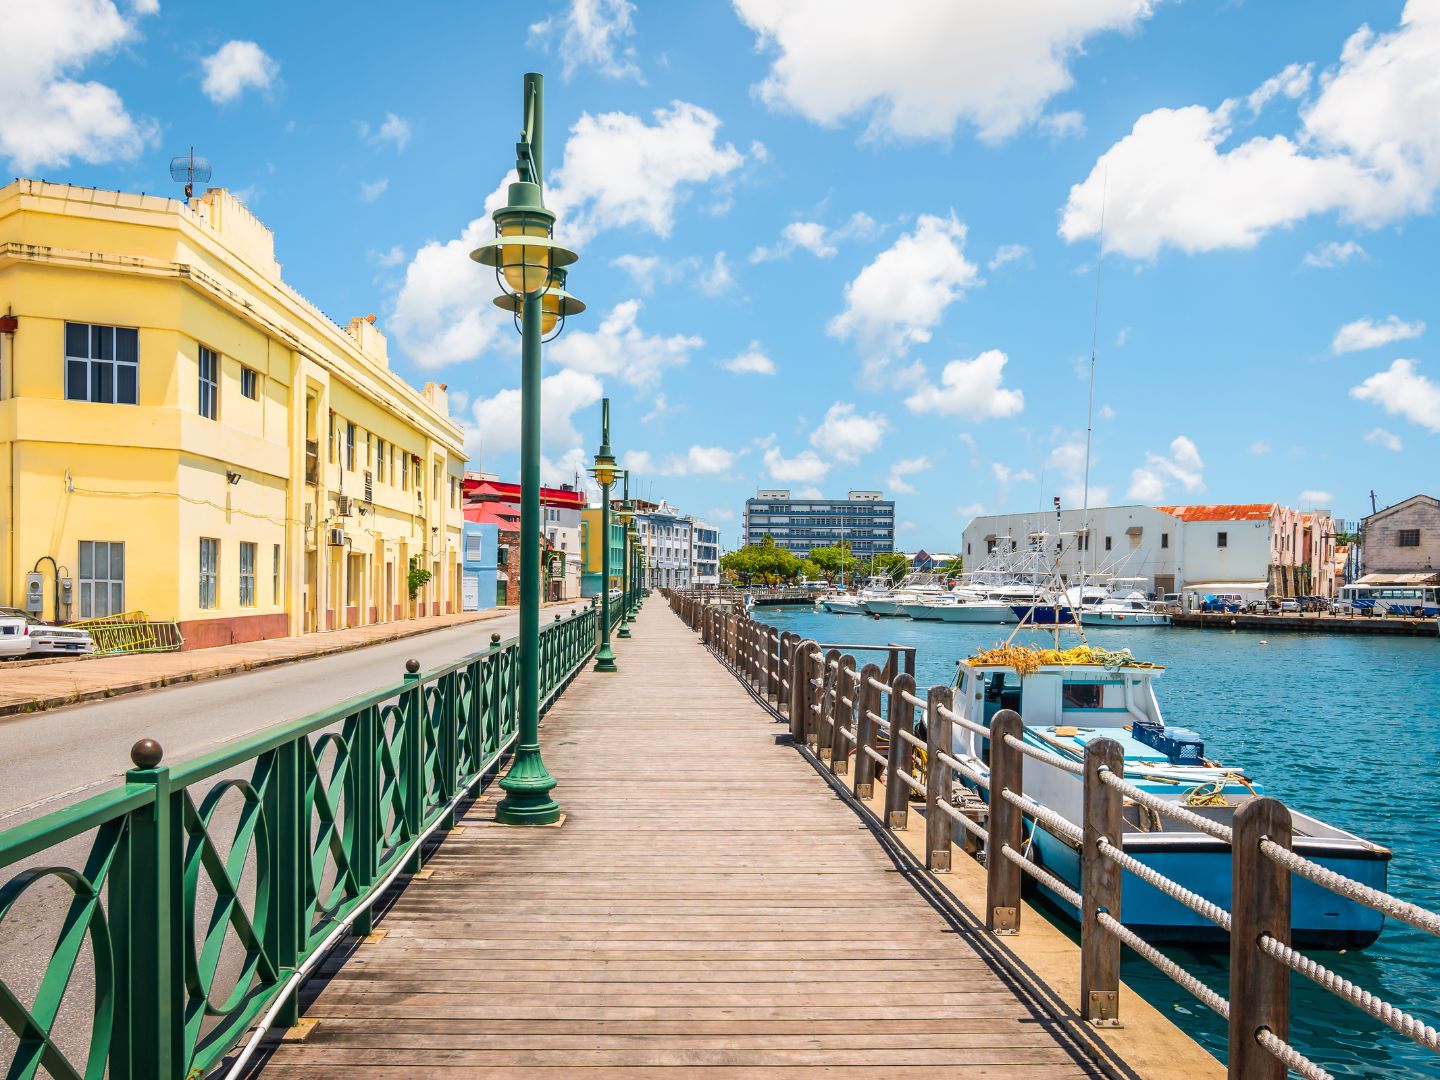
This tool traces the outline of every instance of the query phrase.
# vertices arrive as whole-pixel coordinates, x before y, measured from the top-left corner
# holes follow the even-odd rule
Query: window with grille
[[[103,403],[137,404],[138,334],[137,329],[74,323],[65,323],[65,395],[67,400]]]
[[[275,606],[280,606],[280,579],[281,557],[281,545],[276,543],[273,547],[272,588],[272,601]]]
[[[218,418],[218,394],[219,358],[215,352],[201,345],[198,351],[199,382],[198,387],[198,411],[201,416],[214,420]]]
[[[252,368],[241,366],[241,392],[244,397],[251,400],[258,400],[258,372]]]
[[[387,449],[384,439],[377,439],[376,476],[380,482],[384,482],[386,475],[386,465]]]
[[[1223,531],[1216,533],[1217,548],[1228,548],[1228,533]]]
[[[241,542],[239,553],[239,607],[256,607],[256,566],[258,544],[251,542]]]
[[[1397,542],[1400,547],[1420,547],[1420,530],[1416,529],[1403,529],[1398,531],[1398,537]]]
[[[357,429],[356,423],[347,422],[345,436],[345,458],[347,471],[355,471],[355,448]]]
[[[199,607],[203,610],[215,609],[218,605],[218,579],[219,545],[218,539],[201,537],[199,541]]]
[[[123,542],[80,541],[79,545],[77,582],[79,591],[79,615],[81,619],[98,618],[119,614],[124,611],[124,584],[125,546]]]

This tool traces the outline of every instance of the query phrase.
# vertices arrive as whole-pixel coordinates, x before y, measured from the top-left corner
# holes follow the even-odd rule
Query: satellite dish
[[[185,186],[184,191],[187,200],[193,196],[193,187],[195,182],[207,183],[212,177],[212,167],[209,161],[202,157],[197,157],[192,146],[188,154],[171,158],[170,173],[173,181],[179,183],[183,182]]]

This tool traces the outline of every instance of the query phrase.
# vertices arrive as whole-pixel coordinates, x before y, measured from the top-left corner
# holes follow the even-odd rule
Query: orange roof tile
[[[1275,504],[1219,504],[1217,505],[1165,506],[1154,507],[1159,511],[1173,515],[1186,522],[1201,521],[1253,521],[1268,520],[1275,509]]]

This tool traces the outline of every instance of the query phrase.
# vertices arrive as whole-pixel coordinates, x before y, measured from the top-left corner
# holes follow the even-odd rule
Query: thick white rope
[[[939,761],[966,775],[977,784],[989,790],[990,786],[989,778],[974,767],[957,759],[942,750],[935,755]]]
[[[1197,978],[1179,966],[1106,912],[1098,912],[1097,917],[1099,924],[1208,1007],[1228,1021],[1230,1012],[1230,1004],[1224,997],[1212,990]]]
[[[1001,854],[1024,871],[1054,891],[1068,902],[1077,907],[1081,906],[1081,894],[1076,891],[1041,867],[1007,845],[1002,845]]]
[[[908,785],[911,789],[922,796],[926,794],[926,787],[912,776],[902,772],[897,772],[896,777],[901,781]]]
[[[992,735],[988,729],[961,716],[945,706],[939,706],[937,710],[939,714],[954,724],[988,739]]]
[[[1256,1041],[1281,1062],[1291,1071],[1298,1073],[1308,1080],[1334,1080],[1334,1076],[1312,1062],[1288,1043],[1277,1036],[1267,1028],[1262,1027],[1256,1033]]]
[[[869,685],[881,693],[887,695],[893,694],[893,690],[891,686],[880,681],[872,677],[868,681]]]
[[[866,710],[865,715],[879,727],[888,733],[890,726],[889,721],[885,718],[870,710]]]
[[[1083,830],[1049,808],[1022,794],[1018,794],[1007,788],[1001,791],[1002,797],[1043,824],[1053,833],[1066,837],[1079,844],[1083,837]]]
[[[972,820],[957,808],[942,800],[936,803],[937,809],[944,813],[961,826],[984,842],[988,844],[989,838],[988,830]]]
[[[1160,814],[1171,817],[1188,825],[1192,828],[1229,844],[1233,843],[1233,829],[1194,813],[1175,802],[1161,798],[1138,788],[1116,775],[1103,765],[1098,772],[1102,782],[1114,787],[1136,802],[1146,806]]]
[[[1261,852],[1283,867],[1324,887],[1433,935],[1440,936],[1440,915],[1339,874],[1263,837],[1260,842]]]
[[[863,747],[865,754],[877,763],[883,766],[888,765],[887,758],[872,747],[867,745]]]
[[[1440,1033],[1430,1026],[1329,970],[1308,956],[1263,933],[1258,940],[1258,947],[1265,953],[1395,1030],[1432,1050],[1440,1050]]]
[[[1051,766],[1076,775],[1084,775],[1084,764],[1060,756],[1027,743],[1010,735],[1005,735],[1005,741],[1007,745],[1036,760]]]
[[[903,700],[912,705],[923,709],[928,707],[928,702],[917,697],[913,694],[907,691],[901,691],[901,696]]]
[[[1227,931],[1231,930],[1232,918],[1229,912],[1196,893],[1189,890],[1111,844],[1107,838],[1101,836],[1099,843],[1101,853],[1133,874]]]

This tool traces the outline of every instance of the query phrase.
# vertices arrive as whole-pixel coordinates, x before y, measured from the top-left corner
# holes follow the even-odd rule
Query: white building
[[[720,539],[719,528],[697,519],[692,519],[691,526],[692,547],[691,552],[691,582],[697,588],[713,587],[719,584]]]
[[[557,599],[579,598],[582,567],[581,527],[583,505],[570,506],[543,505],[542,510],[542,531],[552,548],[564,554],[564,575]]]
[[[689,588],[692,584],[692,520],[663,499],[660,503],[637,502],[636,525],[645,562],[642,581],[651,588]]]

